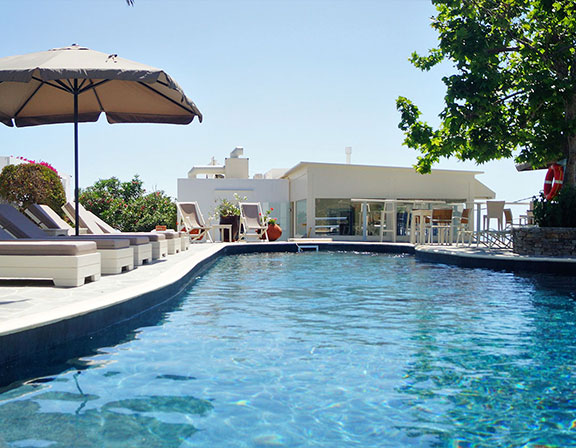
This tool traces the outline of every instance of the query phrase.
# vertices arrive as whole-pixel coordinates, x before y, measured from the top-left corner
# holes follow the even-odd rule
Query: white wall
[[[288,236],[290,227],[289,214],[289,181],[285,179],[187,179],[178,179],[177,190],[177,201],[183,202],[197,201],[206,222],[213,213],[218,200],[224,198],[233,199],[235,193],[242,197],[246,197],[246,202],[261,202],[263,209],[274,207],[275,209],[271,216],[278,219],[278,223],[284,230],[281,240],[285,240]]]

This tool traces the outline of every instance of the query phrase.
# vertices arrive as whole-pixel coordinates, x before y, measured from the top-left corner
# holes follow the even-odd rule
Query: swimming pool
[[[70,360],[70,369],[56,375],[31,381],[0,394],[0,446],[31,447],[234,447],[304,446],[415,447],[575,446],[576,433],[576,287],[571,277],[531,276],[418,262],[414,257],[379,254],[322,252],[297,254],[265,254],[224,257],[156,319],[126,335],[123,342],[101,347],[95,355]]]

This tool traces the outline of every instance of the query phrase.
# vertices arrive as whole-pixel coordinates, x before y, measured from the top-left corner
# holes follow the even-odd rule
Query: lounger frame
[[[76,287],[84,285],[86,278],[95,281],[99,280],[101,276],[101,254],[96,252],[94,253],[70,256],[58,255],[60,256],[40,255],[0,255],[0,277],[12,279],[45,279],[52,280],[57,287]]]

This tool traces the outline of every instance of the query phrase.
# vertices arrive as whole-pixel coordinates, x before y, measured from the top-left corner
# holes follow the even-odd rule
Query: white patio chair
[[[512,230],[514,225],[513,222],[513,217],[511,209],[503,209],[504,223],[504,228],[498,230],[490,229],[486,230],[485,235],[485,243],[489,248],[493,248],[508,249],[512,248]]]
[[[497,219],[497,230],[503,230],[504,226],[503,217],[504,211],[505,201],[486,201],[487,213],[484,215],[483,220],[484,230],[486,231],[490,230],[490,224],[492,219]]]
[[[468,246],[470,246],[474,237],[474,230],[470,228],[470,218],[471,208],[465,208],[462,212],[458,226],[457,230],[458,234],[457,235],[456,244],[465,244],[466,237],[468,239]]]
[[[206,225],[197,202],[177,202],[176,204],[180,218],[185,230],[190,237],[190,242],[200,242],[205,236],[205,241],[213,242],[212,238],[210,234],[211,226]]]
[[[260,203],[242,203],[238,203],[241,211],[240,240],[247,240],[252,237],[258,239],[256,240],[268,241],[267,226],[264,222]]]

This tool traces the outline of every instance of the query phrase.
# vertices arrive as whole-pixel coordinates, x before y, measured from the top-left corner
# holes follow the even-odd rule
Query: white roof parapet
[[[222,165],[205,165],[201,166],[194,166],[188,173],[188,178],[195,178],[199,175],[215,175],[219,174],[224,175],[225,171],[225,167]]]
[[[289,170],[285,168],[273,168],[275,169],[271,169],[265,173],[264,172],[263,178],[268,179],[278,179],[282,178],[287,171]]]

